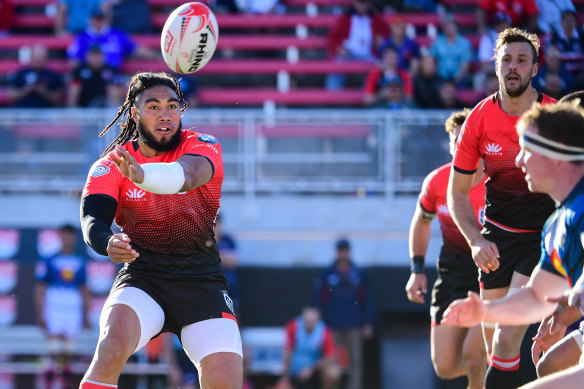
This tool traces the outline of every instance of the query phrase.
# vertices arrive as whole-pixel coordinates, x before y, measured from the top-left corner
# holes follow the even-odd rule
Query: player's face
[[[549,159],[533,151],[526,147],[521,136],[519,141],[521,149],[516,158],[516,166],[520,168],[525,174],[525,179],[531,192],[537,192],[548,193],[549,188],[550,168]],[[537,133],[537,130],[530,126],[525,130]]]
[[[526,42],[512,42],[500,48],[497,54],[496,66],[499,83],[500,91],[511,97],[519,97],[530,87],[532,78],[537,74],[537,64],[533,64],[533,50],[530,44]]]
[[[136,106],[132,108],[132,116],[136,123],[139,136],[139,142],[145,146],[159,152],[165,152],[175,148],[178,144],[180,139],[181,119],[181,112],[178,98],[174,90],[166,86],[159,85],[145,90],[138,95],[136,102]]]

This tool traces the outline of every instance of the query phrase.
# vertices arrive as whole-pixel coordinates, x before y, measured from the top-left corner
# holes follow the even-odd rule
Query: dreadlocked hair
[[[102,157],[106,156],[109,152],[113,150],[117,144],[123,145],[129,141],[138,139],[138,135],[136,123],[131,116],[131,109],[135,104],[136,99],[139,94],[145,90],[159,85],[166,86],[174,90],[177,95],[181,107],[181,113],[187,108],[187,104],[183,97],[178,81],[172,75],[162,72],[157,73],[151,72],[142,72],[136,74],[131,78],[126,98],[122,106],[120,106],[116,116],[99,135],[101,137],[122,117],[126,120],[120,124],[121,129],[120,133],[117,137],[102,153]]]

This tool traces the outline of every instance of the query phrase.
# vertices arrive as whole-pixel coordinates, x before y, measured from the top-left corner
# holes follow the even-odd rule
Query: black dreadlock
[[[134,105],[138,94],[147,89],[160,85],[166,86],[174,90],[182,107],[181,113],[188,107],[183,97],[178,81],[172,75],[162,72],[157,73],[151,72],[142,72],[136,74],[131,78],[125,102],[119,108],[117,115],[106,127],[99,135],[101,137],[115,124],[120,117],[125,116],[125,122],[120,124],[121,132],[117,137],[103,152],[102,157],[106,156],[117,144],[123,145],[130,140],[134,140],[138,139],[138,135],[135,121],[131,118],[131,109]]]

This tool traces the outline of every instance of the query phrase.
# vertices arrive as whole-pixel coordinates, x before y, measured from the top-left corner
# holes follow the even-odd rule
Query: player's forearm
[[[502,299],[487,301],[484,304],[484,314],[482,320],[488,322],[496,322],[505,325],[521,325],[539,322],[545,317],[551,315],[554,311],[557,304],[546,302],[542,296],[538,296],[532,287],[528,286],[521,289],[513,293]]]
[[[415,256],[425,256],[429,245],[431,232],[431,225],[429,221],[422,220],[415,215],[410,227],[409,236],[409,250],[410,258],[413,258]]]
[[[461,232],[471,247],[477,240],[482,238],[479,227],[476,220],[474,211],[469,198],[468,195],[458,191],[452,191],[448,197],[448,207],[455,222]]]
[[[113,235],[111,227],[117,207],[117,202],[109,197],[98,195],[90,195],[83,198],[81,202],[81,225],[84,239],[87,245],[91,247],[93,250],[102,255],[108,255],[107,248],[109,238]]]

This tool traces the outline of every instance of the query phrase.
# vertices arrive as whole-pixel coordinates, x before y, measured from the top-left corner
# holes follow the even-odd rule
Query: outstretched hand
[[[477,293],[469,291],[467,299],[459,299],[452,302],[445,312],[442,319],[441,324],[446,325],[454,325],[464,327],[472,327],[481,323],[484,313],[484,304]]]
[[[144,171],[140,165],[133,156],[131,156],[129,152],[119,145],[116,145],[115,149],[110,153],[110,157],[116,165],[121,173],[128,178],[133,182],[139,184],[144,181]]]

